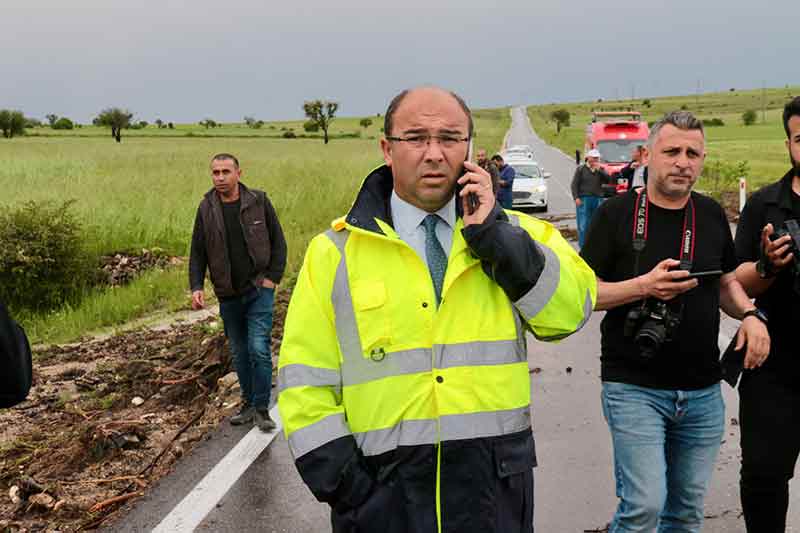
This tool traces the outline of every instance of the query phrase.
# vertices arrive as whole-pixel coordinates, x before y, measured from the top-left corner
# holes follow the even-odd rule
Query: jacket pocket
[[[526,431],[511,438],[498,440],[494,447],[494,464],[497,477],[495,489],[495,504],[496,513],[495,532],[526,533],[533,531],[533,468],[536,464],[535,447],[532,434]]]
[[[363,357],[368,358],[383,357],[388,349],[392,341],[390,312],[388,308],[388,298],[386,288],[383,282],[379,280],[356,280],[352,286],[352,296],[355,315],[362,347]]]

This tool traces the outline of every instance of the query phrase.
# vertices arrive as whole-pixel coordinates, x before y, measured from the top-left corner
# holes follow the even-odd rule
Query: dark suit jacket
[[[25,399],[30,389],[32,381],[32,364],[30,346],[24,331],[17,323],[12,320],[5,306],[0,302],[0,408],[13,406]]]

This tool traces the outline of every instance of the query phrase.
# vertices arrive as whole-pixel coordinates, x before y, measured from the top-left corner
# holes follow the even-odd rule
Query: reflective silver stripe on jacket
[[[535,285],[523,296],[518,300],[514,304],[522,314],[526,321],[528,321],[537,315],[547,304],[555,293],[558,287],[560,279],[560,261],[555,252],[545,245],[538,242],[536,244],[543,253],[545,257],[545,263],[544,268]]]
[[[350,232],[346,231],[337,232],[329,229],[326,234],[336,246],[340,253],[340,259],[336,272],[332,294],[332,301],[334,309],[338,342],[343,356],[347,359],[348,354],[357,354],[361,357],[362,351],[349,284],[345,248]]]
[[[337,336],[343,357],[342,370],[342,386],[355,385],[394,376],[431,371],[434,367],[441,368],[460,366],[471,366],[507,364],[525,361],[527,357],[524,340],[518,323],[517,339],[513,340],[442,345],[435,345],[433,349],[421,348],[385,353],[380,360],[375,361],[363,355],[349,284],[345,253],[345,246],[350,232],[337,232],[330,230],[325,233],[337,247],[341,255],[334,282],[332,298],[334,308]]]
[[[476,366],[510,364],[527,361],[527,355],[524,342],[519,337],[519,328],[518,331],[518,338],[513,340],[493,341],[482,341],[443,345],[436,345],[434,349],[436,354],[434,361],[436,368],[448,368],[462,366]]]
[[[500,436],[525,430],[530,427],[530,413],[529,406],[516,409],[442,416],[438,421],[434,419],[414,420],[405,420],[389,428],[353,434],[358,445],[366,456],[378,455],[402,446],[434,444],[438,441],[447,441]],[[437,441],[437,423],[439,427],[439,438]]]
[[[322,368],[301,364],[291,364],[283,367],[279,370],[278,379],[278,394],[288,388],[304,386],[316,386],[320,387],[329,386],[341,391],[341,377],[338,370]]]
[[[437,443],[437,419],[425,419],[423,420],[404,420],[392,427],[360,433],[355,433],[354,436],[359,447],[366,456],[378,455],[395,449],[399,446],[407,446]]]
[[[328,416],[310,425],[297,430],[289,435],[288,443],[293,456],[295,460],[312,451],[340,437],[352,435],[343,413],[337,413]]]

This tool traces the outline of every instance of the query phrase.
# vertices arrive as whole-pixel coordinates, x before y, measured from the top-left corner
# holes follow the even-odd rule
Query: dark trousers
[[[781,379],[774,370],[745,371],[739,388],[740,400],[740,421],[742,461],[740,490],[743,510],[748,533],[784,533],[789,497],[789,481],[792,477],[800,448],[800,386],[786,383],[786,378]]]

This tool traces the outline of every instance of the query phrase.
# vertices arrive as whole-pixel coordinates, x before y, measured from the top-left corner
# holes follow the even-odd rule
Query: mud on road
[[[123,505],[142,495],[153,482],[170,472],[172,466],[239,406],[239,389],[220,319],[209,318],[202,321],[128,332],[105,339],[44,348],[34,353],[34,384],[28,400],[14,408],[0,411],[0,531],[71,531],[90,530],[113,521]],[[282,289],[276,296],[272,347],[273,363],[276,367],[284,316],[290,293]]]

